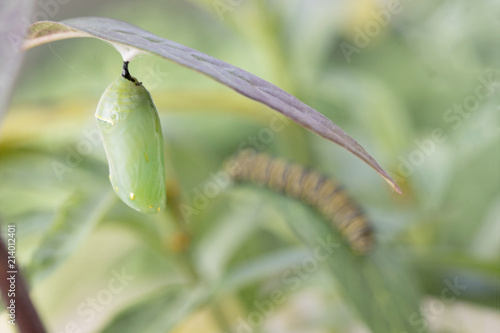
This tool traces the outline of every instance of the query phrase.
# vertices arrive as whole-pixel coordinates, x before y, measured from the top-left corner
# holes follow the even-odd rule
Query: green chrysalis
[[[98,124],[109,165],[109,177],[114,190],[121,200],[134,209],[143,213],[150,214],[158,212],[165,207],[166,199],[166,191],[164,165],[163,140],[159,117],[151,96],[141,83],[128,72],[128,62],[124,62],[122,75],[109,85],[100,99],[95,116]]]

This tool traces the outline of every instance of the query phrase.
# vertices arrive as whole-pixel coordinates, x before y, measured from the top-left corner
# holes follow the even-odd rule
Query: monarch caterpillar
[[[257,153],[253,150],[249,149],[241,151],[227,162],[227,169],[234,181],[248,181],[265,186],[275,191],[283,192],[291,197],[298,199],[314,207],[336,226],[341,234],[346,240],[355,254],[363,255],[368,253],[373,246],[373,231],[366,217],[360,208],[335,181],[310,169],[296,163],[290,163],[280,159],[275,159],[263,153]]]
[[[166,190],[164,166],[163,139],[159,117],[155,106],[149,93],[137,79],[131,76],[128,70],[128,62],[124,62],[122,75],[109,85],[100,99],[95,115],[108,161],[109,167],[109,178],[115,192],[128,206],[140,212],[149,214],[158,212],[165,207],[166,197]]]

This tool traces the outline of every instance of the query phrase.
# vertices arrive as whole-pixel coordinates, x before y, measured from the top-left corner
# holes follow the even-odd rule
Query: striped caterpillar
[[[247,149],[239,152],[227,162],[227,167],[234,181],[248,181],[268,188],[274,191],[280,192],[304,202],[314,207],[336,227],[347,242],[355,254],[365,255],[372,249],[374,241],[373,236],[373,230],[362,210],[335,181],[315,171],[296,163],[291,163],[280,159],[276,159],[262,153],[257,153],[253,150]]]

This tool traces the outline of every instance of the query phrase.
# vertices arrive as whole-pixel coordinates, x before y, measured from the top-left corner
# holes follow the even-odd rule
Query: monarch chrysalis
[[[274,159],[263,153],[257,153],[249,149],[241,151],[227,162],[227,169],[234,181],[247,181],[266,186],[272,190],[283,192],[291,197],[298,199],[314,207],[336,226],[355,254],[365,255],[371,250],[374,241],[372,228],[360,208],[335,181],[314,171],[295,163],[289,163],[280,159]]]
[[[166,197],[166,190],[164,166],[163,139],[159,117],[155,106],[149,93],[137,79],[131,76],[128,70],[128,62],[124,62],[122,75],[109,85],[101,97],[95,114],[109,165],[109,178],[115,192],[123,202],[134,209],[147,214],[159,212],[165,207]]]

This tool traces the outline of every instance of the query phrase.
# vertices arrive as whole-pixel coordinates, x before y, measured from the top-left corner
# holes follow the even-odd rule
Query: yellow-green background
[[[416,287],[425,295],[422,308],[431,312],[430,323],[435,332],[493,332],[500,328],[500,233],[499,39],[500,4],[496,1],[399,1],[400,12],[348,61],[340,45],[355,45],[356,31],[374,23],[373,15],[386,7],[383,1],[249,1],[72,1],[47,10],[39,4],[33,12],[47,12],[52,21],[81,16],[104,16],[120,19],[243,68],[290,92],[334,121],[367,149],[402,187],[403,196],[396,195],[371,168],[339,147],[289,122],[265,148],[265,152],[301,162],[338,179],[362,206],[376,227],[378,246],[403,256],[414,270]],[[99,332],[116,313],[161,287],[187,284],[186,258],[176,252],[182,245],[184,227],[170,210],[157,216],[144,216],[131,210],[110,193],[104,149],[92,144],[92,152],[60,180],[53,169],[54,162],[64,163],[69,150],[76,149],[96,127],[93,114],[103,89],[121,72],[121,57],[111,46],[94,39],[72,39],[41,46],[27,52],[9,110],[0,129],[0,213],[4,224],[17,224],[18,260],[27,273],[34,300],[50,332],[63,332],[66,323],[80,320],[82,332]],[[300,258],[300,242],[287,226],[286,219],[301,217],[304,223],[320,217],[301,204],[252,186],[229,187],[191,218],[186,228],[192,232],[192,261],[206,281],[222,280],[227,272],[255,260],[250,282],[240,289],[216,293],[216,312],[209,305],[188,313],[175,325],[175,332],[224,332],[221,322],[231,326],[254,309],[252,303],[280,284],[280,274]],[[196,194],[240,144],[266,127],[276,113],[199,74],[150,55],[133,61],[129,69],[151,92],[161,117],[167,153],[170,202],[191,205]],[[362,323],[324,270],[318,269],[268,317],[264,332],[363,332]],[[95,297],[124,266],[135,278],[91,322],[83,322],[76,309],[89,297]],[[462,104],[489,74],[496,80],[490,93],[459,120],[447,121],[444,114],[457,103]],[[440,300],[445,281],[457,278],[468,287],[454,302],[447,303],[444,309],[432,312],[432,300]],[[425,158],[408,173],[401,172],[401,163],[418,153]],[[417,142],[429,143],[435,130],[444,131],[446,140],[432,143],[427,154]],[[50,248],[44,240],[55,235],[66,239]],[[221,19],[214,3],[229,6]],[[47,270],[53,257],[61,263]],[[2,332],[12,328],[1,321]],[[73,222],[69,231],[61,226]],[[491,326],[480,326],[490,320]]]

